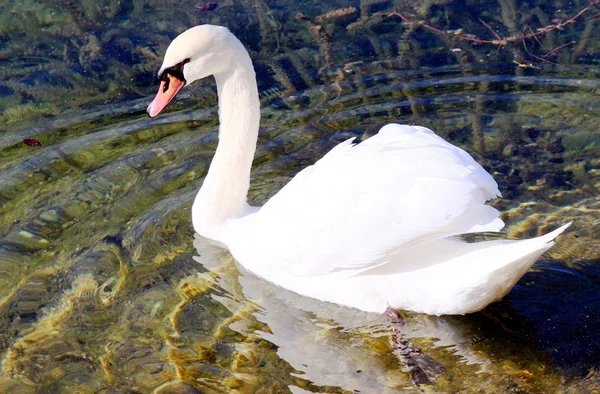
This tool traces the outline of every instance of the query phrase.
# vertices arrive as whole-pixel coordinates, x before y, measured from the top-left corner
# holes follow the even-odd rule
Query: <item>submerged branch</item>
[[[479,19],[480,23],[494,36],[494,39],[485,39],[473,34],[465,33],[463,29],[453,30],[442,30],[428,24],[422,20],[411,20],[401,13],[397,11],[392,11],[387,14],[388,17],[395,16],[401,19],[403,25],[421,27],[440,35],[451,36],[459,40],[471,42],[476,45],[488,44],[498,46],[497,51],[512,43],[524,42],[529,39],[534,39],[539,42],[538,36],[543,35],[555,30],[561,30],[565,27],[579,22],[578,20],[586,13],[600,5],[600,1],[595,0],[590,2],[588,6],[584,8],[568,19],[564,21],[548,25],[544,27],[534,30],[527,26],[519,34],[503,37],[498,34],[490,25],[480,18]],[[562,49],[577,42],[575,41],[571,41],[549,51],[542,56],[537,56],[532,54],[527,50],[528,53],[537,59],[543,61],[548,61],[547,57],[556,53]],[[597,18],[600,13],[592,16],[592,20]],[[524,32],[529,29],[529,34]]]

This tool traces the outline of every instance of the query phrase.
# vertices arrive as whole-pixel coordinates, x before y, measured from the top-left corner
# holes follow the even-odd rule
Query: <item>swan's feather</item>
[[[314,165],[303,170],[257,212],[249,217],[253,233],[275,247],[269,249],[267,262],[258,249],[252,259],[258,258],[262,264],[286,264],[290,274],[309,276],[326,274],[338,270],[362,271],[387,263],[397,250],[414,244],[466,233],[499,230],[504,226],[495,209],[483,203],[500,195],[497,185],[491,176],[464,151],[448,143],[427,128],[392,124],[386,126],[375,136],[357,145],[350,139],[338,145]],[[257,238],[255,246],[260,249],[261,243]]]

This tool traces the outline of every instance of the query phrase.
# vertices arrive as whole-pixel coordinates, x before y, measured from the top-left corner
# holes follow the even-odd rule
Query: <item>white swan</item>
[[[195,230],[201,235],[225,245],[237,261],[260,277],[303,295],[371,312],[382,312],[391,307],[431,314],[463,314],[477,311],[504,296],[569,224],[538,238],[515,241],[508,240],[467,243],[453,237],[460,234],[500,230],[504,225],[497,210],[483,203],[500,195],[496,182],[469,154],[445,141],[424,127],[388,124],[378,134],[359,144],[349,140],[339,144],[314,165],[303,170],[261,208],[247,205],[251,166],[256,147],[260,115],[260,106],[254,70],[250,57],[238,39],[224,27],[204,25],[189,29],[174,39],[168,48],[159,74],[161,82],[158,94],[148,108],[150,117],[157,116],[183,86],[210,75],[215,76],[219,98],[219,143],[208,173],[193,205],[192,219]]]

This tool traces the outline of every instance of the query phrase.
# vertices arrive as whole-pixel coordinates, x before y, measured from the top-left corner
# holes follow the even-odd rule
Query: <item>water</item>
[[[462,2],[403,3],[391,1],[329,2],[307,5],[280,1],[220,2],[215,10],[201,13],[194,4],[164,1],[26,2],[0,3],[0,108],[0,326],[0,392],[335,392],[470,391],[499,392],[598,391],[600,309],[597,229],[599,221],[599,42],[595,8],[565,28],[498,49],[495,45],[479,45],[418,27],[402,25],[399,17],[385,15],[393,10],[442,30],[460,29],[490,40],[493,35],[477,18],[505,37],[568,19],[589,4],[491,2],[475,8]],[[167,44],[179,32],[198,23],[227,24],[249,48],[257,67],[263,114],[250,195],[251,204],[262,204],[295,174],[349,136],[368,137],[387,121],[425,125],[467,150],[494,175],[505,198],[494,202],[508,225],[501,237],[533,237],[574,219],[571,229],[504,300],[477,314],[455,317],[435,317],[406,313],[405,334],[409,341],[448,369],[430,386],[416,387],[390,351],[388,324],[379,316],[320,303],[277,288],[248,274],[224,251],[194,237],[190,219],[191,202],[205,174],[216,145],[216,93],[211,80],[186,89],[164,115],[150,121],[143,112],[156,91],[155,75]],[[355,8],[322,17],[326,12],[350,6]],[[39,140],[41,147],[23,144],[26,138]],[[568,45],[543,59],[545,53],[573,41]]]

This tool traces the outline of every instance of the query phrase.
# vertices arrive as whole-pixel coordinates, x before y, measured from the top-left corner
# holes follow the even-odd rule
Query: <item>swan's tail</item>
[[[463,300],[463,306],[470,304],[468,309],[460,313],[468,313],[477,311],[505,296],[540,257],[545,252],[554,245],[554,239],[568,228],[572,224],[569,223],[549,233],[539,237],[523,240],[513,240],[491,241],[467,244],[472,251],[466,255],[472,254],[471,259],[480,260],[475,264],[470,263],[468,268],[470,272],[466,279],[471,282],[467,284],[469,291],[465,292]]]
[[[389,281],[389,288],[385,289],[381,283],[377,291],[386,293],[391,305],[431,314],[464,314],[478,311],[505,296],[542,254],[554,245],[554,239],[571,225],[569,223],[551,232],[539,237],[523,240],[498,240],[470,243],[453,238],[442,239],[422,245],[416,245],[404,251],[401,257],[391,263],[373,269],[361,274],[367,276],[385,276]]]
[[[568,228],[573,223],[570,222],[549,233],[539,237],[523,240],[511,240],[491,241],[473,244],[470,245],[484,245],[488,244],[491,249],[502,248],[501,259],[493,259],[495,263],[488,265],[486,263],[487,268],[496,273],[505,272],[509,273],[515,270],[523,270],[523,272],[519,277],[523,275],[544,252],[551,248],[554,244],[554,239]],[[521,259],[531,263],[529,264],[524,262],[518,263]]]

